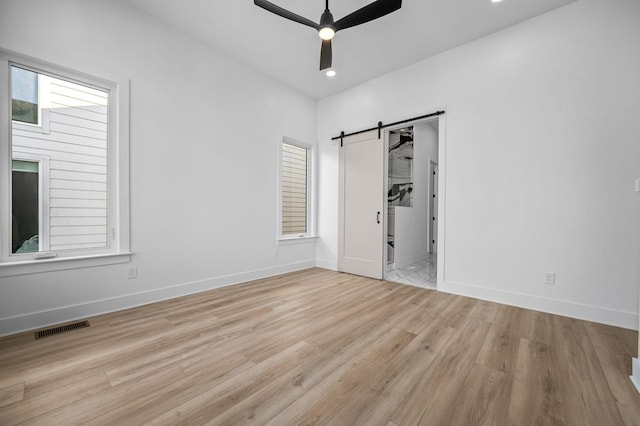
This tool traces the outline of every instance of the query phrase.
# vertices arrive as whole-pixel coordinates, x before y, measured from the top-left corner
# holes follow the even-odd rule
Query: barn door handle
[[[380,211],[378,211],[377,214],[377,223],[380,224]]]

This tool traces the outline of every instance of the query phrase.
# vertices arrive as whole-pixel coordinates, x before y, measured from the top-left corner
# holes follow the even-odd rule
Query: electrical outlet
[[[555,285],[555,273],[553,272],[544,272],[544,284],[551,285]]]
[[[137,278],[137,266],[129,266],[127,270],[127,277],[128,279],[132,279]]]
[[[640,178],[638,178],[637,180],[636,178],[635,185],[635,192],[640,192]]]

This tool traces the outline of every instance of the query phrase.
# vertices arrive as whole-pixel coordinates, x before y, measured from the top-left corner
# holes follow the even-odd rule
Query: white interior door
[[[383,275],[383,253],[384,245],[383,224],[384,190],[384,139],[378,139],[378,130],[344,138],[339,157],[339,224],[338,271],[380,279]]]

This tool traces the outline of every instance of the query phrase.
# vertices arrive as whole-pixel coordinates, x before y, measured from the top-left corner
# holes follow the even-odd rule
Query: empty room
[[[104,0],[0,0],[0,425],[203,425],[640,425],[640,0],[250,0],[238,1]]]

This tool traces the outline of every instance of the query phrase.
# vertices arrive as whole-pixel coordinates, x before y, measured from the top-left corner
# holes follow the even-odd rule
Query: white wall
[[[412,207],[395,207],[395,267],[402,267],[426,257],[428,249],[429,199],[429,167],[431,159],[437,162],[437,132],[428,123],[419,123],[414,126],[414,149]]]
[[[640,24],[640,3],[636,0],[582,0],[364,84],[319,102],[318,136],[320,152],[320,210],[318,264],[335,268],[337,225],[337,144],[329,139],[343,130],[347,132],[374,126],[377,121],[391,122],[446,108],[446,176],[445,218],[445,249],[444,290],[631,328],[637,328],[640,242],[638,235],[640,206],[633,191],[633,182],[640,172]],[[556,272],[556,286],[543,285],[543,271]]]
[[[0,0],[0,47],[99,76],[122,76],[131,78],[131,237],[134,265],[138,266],[138,279],[127,280],[127,264],[0,278],[0,334],[75,318],[235,282],[315,265],[315,243],[282,246],[274,251],[276,237],[278,134],[314,144],[316,136],[316,102],[180,33],[118,1],[76,0],[26,0],[16,1]]]

